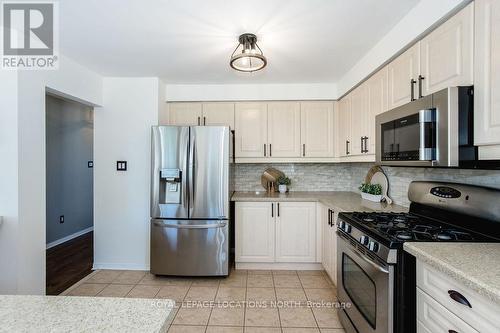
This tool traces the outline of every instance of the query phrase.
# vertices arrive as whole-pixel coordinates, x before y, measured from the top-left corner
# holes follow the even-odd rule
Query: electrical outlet
[[[88,168],[93,168],[93,161],[88,161]]]
[[[117,171],[127,171],[127,161],[117,161]]]
[[[62,223],[60,224],[64,223],[64,215],[61,215],[59,218],[59,223]]]

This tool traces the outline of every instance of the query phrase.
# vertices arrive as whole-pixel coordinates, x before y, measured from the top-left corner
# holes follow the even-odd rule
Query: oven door
[[[367,333],[393,333],[393,313],[394,267],[390,265],[380,263],[369,258],[364,254],[338,231],[338,261],[339,265],[337,266],[338,292],[339,302],[344,302],[351,305],[345,307],[340,315],[347,332],[351,333],[348,328],[354,326],[356,331],[352,330],[352,333],[360,332]],[[349,319],[343,318],[345,314]]]

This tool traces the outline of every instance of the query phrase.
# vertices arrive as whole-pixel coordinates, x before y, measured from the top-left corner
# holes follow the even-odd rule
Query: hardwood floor
[[[46,295],[57,295],[65,290],[92,272],[93,256],[93,231],[47,250],[46,253]]]

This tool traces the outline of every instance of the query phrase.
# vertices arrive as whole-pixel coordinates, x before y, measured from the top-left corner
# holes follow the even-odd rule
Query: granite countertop
[[[500,304],[500,243],[434,243],[428,242],[420,243],[404,242],[404,250],[416,257],[419,260],[429,265],[469,287],[471,289],[488,298],[497,304]]]
[[[354,192],[342,191],[328,191],[324,192],[306,191],[292,191],[285,194],[275,193],[269,193],[265,191],[255,192],[242,192],[236,191],[232,196],[231,201],[238,201],[266,202],[273,201],[283,201],[320,202],[330,207],[334,207],[341,211],[382,211],[403,212],[407,212],[408,208],[394,204],[388,205],[385,203],[377,203],[365,200],[361,198],[360,194]]]
[[[174,303],[169,300],[161,300],[122,298],[50,296],[0,295],[0,332],[137,332],[167,332],[171,319],[172,310]]]

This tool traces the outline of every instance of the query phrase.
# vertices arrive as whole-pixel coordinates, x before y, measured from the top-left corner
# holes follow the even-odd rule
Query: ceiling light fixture
[[[256,35],[250,33],[246,33],[239,36],[239,43],[233,52],[231,56],[230,62],[230,66],[234,69],[238,71],[247,72],[252,72],[260,70],[264,68],[267,64],[267,60],[259,46],[257,44],[257,39]]]

